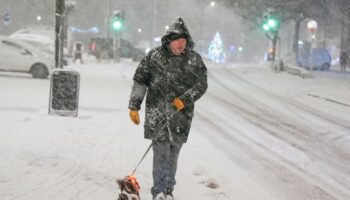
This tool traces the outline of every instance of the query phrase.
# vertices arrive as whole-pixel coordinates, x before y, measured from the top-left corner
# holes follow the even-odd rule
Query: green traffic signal
[[[263,24],[263,29],[266,31],[268,31],[270,28],[268,24]]]
[[[121,21],[114,21],[113,24],[113,29],[116,30],[120,30],[122,28],[122,24]]]
[[[112,23],[111,26],[114,31],[118,31],[117,32],[122,30],[124,26],[124,23],[122,18],[118,18],[116,17],[112,19]]]
[[[277,25],[277,21],[274,19],[269,19],[268,22],[268,26],[271,28],[275,28]]]
[[[264,31],[276,31],[279,27],[279,21],[277,19],[273,18],[268,18],[270,19],[265,20],[263,23],[262,27]]]

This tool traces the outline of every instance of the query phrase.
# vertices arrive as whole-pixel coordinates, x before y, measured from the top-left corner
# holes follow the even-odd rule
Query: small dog
[[[123,179],[118,179],[117,182],[119,186],[120,189],[118,199],[116,200],[140,200],[140,196],[139,193],[140,187],[138,182],[135,176],[130,175],[128,176],[127,176]]]

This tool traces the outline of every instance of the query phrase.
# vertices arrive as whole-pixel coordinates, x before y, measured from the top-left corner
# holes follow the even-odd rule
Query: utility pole
[[[55,68],[63,68],[63,48],[64,32],[63,34],[65,15],[64,16],[65,4],[65,0],[56,0],[55,22]]]

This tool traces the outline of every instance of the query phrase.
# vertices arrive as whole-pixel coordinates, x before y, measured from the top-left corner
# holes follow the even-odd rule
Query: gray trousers
[[[183,143],[179,142],[164,140],[153,140],[153,180],[154,184],[151,191],[154,198],[158,193],[162,192],[165,194],[172,193],[175,183],[176,185],[175,176],[177,168],[177,164],[179,153]]]

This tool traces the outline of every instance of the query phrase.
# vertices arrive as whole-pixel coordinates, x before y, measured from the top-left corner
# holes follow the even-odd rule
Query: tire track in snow
[[[310,199],[335,200],[336,198],[315,184],[310,183],[305,180],[305,178],[293,170],[291,170],[289,166],[279,160],[279,157],[272,152],[268,150],[262,145],[244,136],[244,133],[234,127],[226,127],[208,118],[204,114],[196,112],[200,119],[204,121],[207,127],[195,127],[202,131],[200,132],[206,135],[208,140],[209,140],[227,155],[227,158],[248,172],[246,173],[267,190],[278,199],[292,200],[295,199]]]
[[[343,148],[339,148],[339,144],[334,144],[329,148],[330,140],[322,140],[322,137],[316,137],[325,132],[325,129],[320,132],[316,131],[309,127],[309,123],[304,122],[299,122],[284,114],[270,106],[270,104],[263,103],[259,100],[252,102],[252,100],[246,97],[244,97],[236,91],[227,86],[223,83],[218,80],[212,73],[211,78],[221,87],[240,101],[240,104],[248,103],[252,107],[254,111],[259,110],[263,117],[258,117],[258,119],[266,122],[271,124],[275,123],[275,125],[281,129],[281,126],[288,127],[283,130],[289,131],[293,131],[287,136],[294,136],[296,141],[301,141],[300,138],[302,138],[308,142],[308,144],[313,144],[317,142],[315,145],[316,149],[320,145],[329,152],[338,156],[344,159],[349,159],[350,155],[348,151],[347,144],[343,145]],[[293,112],[300,111],[299,107],[290,106],[293,105],[293,101],[287,100],[277,95],[271,93],[263,90],[263,94],[269,95],[269,100],[272,99],[275,101],[275,99],[279,100],[277,104],[281,104],[283,107],[289,108]],[[330,135],[334,135],[326,137],[334,141],[334,138],[337,138],[338,142],[340,139],[347,139],[348,135],[347,130],[350,130],[350,127],[345,126],[341,123],[339,128],[343,129],[344,133],[339,136],[336,132],[332,131]],[[260,88],[255,86],[247,81],[235,75],[238,79],[246,85],[252,86],[253,89],[251,93],[256,92],[261,93]],[[273,131],[268,132],[278,137],[284,137],[283,134],[276,135]],[[301,109],[302,112],[309,113],[308,109]],[[266,121],[267,116],[271,120]],[[263,108],[258,106],[263,104]],[[294,124],[290,123],[294,121]],[[290,114],[294,115],[293,113]]]
[[[227,100],[227,95],[225,99],[224,99],[213,94],[210,95],[225,104],[225,108],[230,108],[231,112],[238,113],[245,119],[256,126],[268,133],[274,136],[281,134],[288,133],[288,135],[296,135],[296,137],[300,137],[304,140],[307,140],[305,144],[311,144],[317,148],[320,144],[324,149],[326,145],[319,141],[314,142],[313,140],[316,139],[306,135],[297,134],[300,133],[306,133],[311,130],[304,130],[293,125],[287,123],[287,127],[282,120],[276,117],[276,115],[272,115],[253,104],[249,104],[249,100],[239,96],[233,91],[215,78],[211,73],[210,77],[219,85],[226,90],[228,90],[230,95],[237,97],[238,96],[239,101],[243,101],[237,105]],[[329,182],[335,181],[334,184],[339,186],[344,192],[349,194],[349,190],[346,178],[338,180],[339,177],[335,177],[334,180]],[[300,167],[290,162],[288,164],[299,171],[303,173],[310,173],[307,175],[315,180],[315,175],[306,171],[301,167]],[[317,150],[318,148],[314,150],[306,145],[305,148],[298,148],[302,151],[307,151],[308,155],[314,156],[318,154]],[[247,104],[257,110],[263,111],[264,115],[265,116],[261,117],[240,104]],[[277,137],[283,141],[291,143],[287,139],[289,138]],[[282,122],[283,126],[277,125],[276,127],[276,123],[278,124]],[[295,147],[299,147],[292,143],[290,144]],[[316,156],[317,159],[323,159],[319,156]],[[277,127],[279,131],[275,132]],[[345,177],[346,177],[346,172],[344,173]],[[344,172],[344,169],[341,170]],[[266,146],[265,149],[266,152]]]
[[[320,111],[307,106],[295,101],[288,99],[276,94],[266,90],[263,88],[257,86],[246,80],[234,73],[229,68],[225,67],[224,66],[225,71],[229,73],[237,79],[249,86],[256,89],[258,91],[279,100],[295,107],[299,109],[312,114],[322,119],[342,127],[348,130],[350,130],[349,121],[344,121],[344,119],[336,118],[333,117],[335,116],[329,117],[325,117],[328,115]]]

